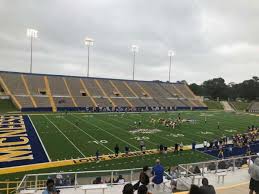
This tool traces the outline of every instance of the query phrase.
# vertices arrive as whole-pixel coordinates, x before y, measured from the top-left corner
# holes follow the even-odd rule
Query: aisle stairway
[[[233,112],[235,111],[227,101],[221,101],[220,103],[223,105],[224,111]]]

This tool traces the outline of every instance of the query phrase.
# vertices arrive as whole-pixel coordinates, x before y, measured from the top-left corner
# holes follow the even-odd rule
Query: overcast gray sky
[[[29,72],[30,58],[30,42],[26,35],[26,28],[36,28],[39,32],[39,38],[32,43],[34,48],[33,57],[33,71],[39,73],[78,75],[82,76],[86,74],[87,56],[87,50],[83,41],[86,36],[95,39],[95,45],[91,48],[90,61],[90,75],[97,77],[106,77],[132,79],[132,55],[130,48],[133,43],[139,45],[139,51],[136,57],[136,71],[135,78],[142,80],[168,80],[169,57],[167,55],[168,48],[176,51],[173,60],[172,81],[181,80],[186,80],[190,83],[195,82],[199,83],[210,78],[222,76],[228,82],[233,81],[238,83],[255,75],[259,76],[259,0],[253,0],[165,0],[0,0],[0,70]]]

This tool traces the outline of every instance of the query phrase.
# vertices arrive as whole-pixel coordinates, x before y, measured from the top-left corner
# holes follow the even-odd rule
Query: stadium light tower
[[[169,72],[169,83],[171,80],[171,69],[172,61],[172,57],[176,54],[174,54],[173,50],[169,50],[168,53],[168,55],[170,59]]]
[[[134,81],[135,73],[135,58],[136,54],[139,50],[139,49],[138,45],[132,45],[131,50],[132,48],[133,56],[133,79]]]
[[[34,29],[27,29],[27,37],[29,37],[31,41],[31,57],[30,61],[31,59],[30,64],[30,73],[32,73],[32,43],[34,38],[35,40],[38,36],[38,31]]]
[[[90,46],[93,46],[94,44],[94,39],[87,37],[85,39],[85,45],[87,46],[88,50],[88,60],[87,73],[87,77],[89,77],[89,59],[90,55],[89,57],[90,51]]]

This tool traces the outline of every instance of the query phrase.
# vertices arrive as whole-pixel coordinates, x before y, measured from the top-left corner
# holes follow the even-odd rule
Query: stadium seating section
[[[16,107],[22,111],[51,111],[76,110],[89,110],[110,111],[126,109],[129,110],[169,110],[190,109],[194,110],[199,109],[207,109],[207,106],[201,101],[199,97],[195,96],[186,84],[178,83],[169,83],[154,81],[139,81],[112,79],[65,76],[53,75],[33,74],[10,72],[0,72],[0,84],[1,92],[9,96]]]
[[[249,110],[249,112],[259,112],[259,102],[254,102],[250,105]]]

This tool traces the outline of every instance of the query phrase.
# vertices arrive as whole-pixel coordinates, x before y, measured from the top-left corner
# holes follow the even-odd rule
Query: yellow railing
[[[95,79],[95,81],[100,90],[102,91],[103,95],[103,96],[107,97],[107,98],[114,108],[115,106],[116,108],[116,105],[112,100],[106,93],[97,79]]]
[[[20,111],[22,107],[20,103],[17,99],[10,91],[8,87],[5,83],[2,77],[0,75],[0,82],[3,87],[3,88],[7,94],[8,95],[10,95],[16,106],[16,108],[17,106]]]
[[[126,98],[125,97],[119,90],[115,84],[114,84],[112,80],[110,80],[110,82],[111,84],[120,95],[128,104],[130,107],[133,107],[132,103]]]
[[[142,91],[144,93],[149,97],[153,97],[144,89],[143,85],[142,87],[138,82],[136,82],[136,86],[137,84],[138,86]]]
[[[49,99],[50,103],[52,107],[52,111],[55,112],[57,112],[57,109],[54,101],[52,95],[51,90],[49,84],[49,82],[47,76],[44,76],[45,85],[46,89]]]
[[[29,95],[29,99],[30,98],[32,103],[35,109],[37,106],[37,105],[33,97],[30,92],[28,85],[25,78],[23,74],[22,73],[21,78],[25,87],[25,89],[28,95]]]
[[[125,85],[131,92],[135,97],[139,97],[138,96],[128,84],[127,82],[123,81],[123,82]]]
[[[75,107],[79,107],[78,106],[70,90],[65,77],[63,77],[63,80],[65,84],[67,90],[70,96]]]
[[[88,95],[96,108],[97,106],[97,104],[93,97],[91,95],[84,82],[80,77],[80,81],[81,85],[86,93],[87,95],[87,97]]]
[[[16,190],[20,182],[21,181],[0,181],[0,192],[1,194],[3,193],[10,194],[15,193]]]
[[[0,181],[0,193],[7,194],[12,194],[16,193],[18,187],[20,183],[20,181]],[[44,188],[46,184],[46,180],[38,180],[37,183],[37,188]],[[26,181],[26,185],[27,187],[25,188],[36,188],[35,181]]]

